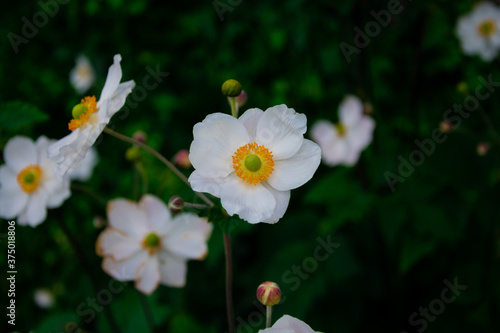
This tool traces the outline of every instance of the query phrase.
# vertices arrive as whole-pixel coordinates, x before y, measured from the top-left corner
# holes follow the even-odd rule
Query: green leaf
[[[12,101],[8,102],[0,103],[0,130],[6,130],[10,132],[15,132],[24,127],[36,122],[41,122],[47,120],[48,116],[36,107],[30,104],[24,102],[18,101]]]

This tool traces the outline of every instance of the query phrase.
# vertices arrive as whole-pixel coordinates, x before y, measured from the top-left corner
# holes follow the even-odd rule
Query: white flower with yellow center
[[[320,163],[321,153],[319,146],[313,142],[303,138],[306,128],[307,116],[298,113],[284,105],[278,105],[263,111],[259,109],[249,109],[238,119],[226,114],[218,113],[208,115],[202,122],[195,125],[193,131],[194,139],[191,145],[189,158],[195,170],[188,179],[194,191],[206,192],[220,198],[223,208],[231,215],[237,214],[250,223],[275,223],[285,214],[290,198],[290,190],[298,187],[310,180]]]
[[[57,165],[57,175],[62,176],[71,168],[76,166],[85,157],[87,152],[97,139],[114,114],[119,111],[124,104],[127,96],[130,94],[136,83],[132,80],[120,84],[122,73],[120,63],[121,59],[121,55],[114,55],[114,64],[110,66],[105,84],[98,102],[96,102],[95,96],[89,96],[82,99],[80,104],[76,105],[72,110],[73,117],[68,126],[72,133],[58,141],[49,147],[49,157],[54,159]]]
[[[174,287],[183,287],[186,281],[187,259],[203,259],[207,254],[207,241],[210,236],[213,225],[207,222],[206,218],[201,218],[192,213],[182,213],[172,218],[171,214],[167,206],[155,196],[146,195],[137,203],[124,199],[118,199],[110,201],[107,208],[108,222],[108,228],[99,235],[95,249],[99,255],[104,257],[102,269],[119,281],[135,280],[136,288],[145,294],[150,294],[158,287],[159,283]]]
[[[76,65],[70,72],[70,82],[77,92],[79,94],[83,94],[91,87],[95,80],[95,75],[94,70],[91,65],[89,59],[83,55],[79,55],[76,60]]]
[[[459,18],[457,25],[456,32],[460,40],[463,52],[467,55],[480,55],[483,60],[490,61],[496,57],[500,48],[500,8],[489,2],[482,2],[474,7],[473,11]]]
[[[9,219],[16,217],[18,225],[29,225],[34,227],[45,220],[48,208],[57,208],[70,196],[69,183],[67,178],[62,179],[56,176],[54,162],[47,157],[47,147],[55,141],[42,136],[34,143],[31,139],[21,136],[17,136],[10,139],[5,146],[4,153],[5,165],[0,166],[0,218]]]
[[[360,154],[372,141],[375,123],[371,117],[363,115],[363,105],[360,99],[354,96],[347,96],[339,107],[339,122],[334,124],[326,120],[321,120],[314,125],[311,130],[311,136],[320,146],[322,150],[324,163],[330,166],[341,165],[352,166],[358,161]]]
[[[311,327],[305,323],[298,319],[288,315],[284,315],[278,320],[275,323],[272,327],[263,330],[259,330],[259,333],[315,333]]]

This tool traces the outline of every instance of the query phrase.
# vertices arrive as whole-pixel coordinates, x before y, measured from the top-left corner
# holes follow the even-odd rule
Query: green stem
[[[152,333],[156,332],[155,331],[155,327],[154,318],[150,307],[147,300],[147,297],[139,291],[137,290],[140,300],[146,319],[149,329]]]
[[[226,294],[227,316],[229,329],[229,333],[235,333],[234,314],[233,302],[232,293],[232,258],[231,239],[230,235],[225,234],[223,235],[224,239],[225,262],[226,264]]]
[[[266,328],[270,328],[271,326],[272,310],[272,306],[266,306]]]
[[[233,117],[238,118],[238,111],[236,107],[235,97],[230,97],[230,101],[231,111]]]

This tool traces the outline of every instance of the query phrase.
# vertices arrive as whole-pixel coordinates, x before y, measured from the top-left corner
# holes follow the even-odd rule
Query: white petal
[[[299,149],[302,144],[303,139],[303,135],[306,131],[307,118],[304,114],[297,113],[294,109],[290,109],[285,105],[279,105],[267,109],[260,118],[257,127],[256,142],[263,145],[271,151],[275,160],[279,160],[288,158],[294,155]]]
[[[20,136],[15,136],[8,141],[4,149],[4,159],[7,166],[13,171],[17,174],[23,169],[29,165],[37,165],[37,153],[35,145],[32,140],[26,137]]]
[[[367,116],[363,116],[359,122],[352,128],[348,128],[346,134],[347,136],[347,140],[352,147],[362,150],[368,146],[371,142],[373,137],[373,131],[375,127],[375,123],[372,118]]]
[[[125,103],[127,97],[135,86],[135,81],[131,80],[120,84],[117,88],[115,92],[111,97],[110,102],[107,108],[107,116],[110,117],[112,116],[122,108]]]
[[[147,217],[148,229],[152,231],[159,231],[171,222],[171,215],[169,210],[166,204],[158,198],[152,195],[144,195],[141,199],[139,203],[139,209],[143,210]]]
[[[291,191],[279,191],[270,186],[267,182],[262,182],[262,185],[268,189],[273,195],[276,201],[276,206],[274,210],[273,215],[269,219],[262,221],[265,223],[271,223],[271,224],[275,223],[282,218],[286,211],[289,203]]]
[[[76,66],[71,70],[70,75],[70,81],[73,86],[78,94],[82,94],[86,92],[90,87],[93,83],[95,79],[95,74],[90,62],[86,56],[80,55],[76,60]]]
[[[120,63],[121,61],[121,55],[116,54],[113,59],[113,64],[109,68],[108,73],[105,84],[100,97],[99,102],[104,101],[102,100],[110,99],[115,92],[118,87],[122,77],[122,72]]]
[[[25,209],[28,199],[28,194],[22,190],[17,181],[17,176],[7,165],[2,165],[0,168],[0,216],[6,219],[10,219],[20,214]]]
[[[288,315],[285,315],[282,317],[277,321],[275,323],[272,327],[274,328],[281,329],[289,329],[297,333],[314,333],[314,332],[310,326],[301,321],[296,318],[292,317]]]
[[[47,205],[48,208],[57,208],[61,206],[63,202],[71,196],[71,194],[69,181],[66,177],[61,183],[56,177],[54,180],[58,182],[58,186],[54,188],[51,192],[48,192],[48,196]]]
[[[154,256],[150,256],[147,260],[145,264],[141,274],[136,280],[135,286],[139,290],[146,295],[150,295],[158,286],[160,282],[160,273],[158,259]]]
[[[357,123],[361,118],[363,114],[363,105],[360,99],[354,96],[347,96],[341,103],[339,106],[339,116],[340,122],[344,125],[349,127]]]
[[[349,148],[346,141],[343,139],[339,139],[322,148],[323,161],[330,166],[334,166],[344,161],[349,152]]]
[[[317,144],[309,140],[305,139],[299,151],[295,155],[288,159],[275,162],[274,170],[267,181],[271,186],[280,191],[287,191],[301,186],[311,179],[320,164],[321,158],[321,149]]]
[[[114,260],[110,257],[105,257],[103,261],[102,266],[103,270],[113,277],[119,281],[133,280],[137,278],[142,271],[145,263],[149,256],[148,252],[144,250],[134,253],[133,255],[126,259],[118,261]]]
[[[202,218],[192,213],[182,213],[174,217],[172,224],[163,240],[163,247],[172,253],[179,256],[179,257],[193,259],[201,259],[205,257],[208,251],[206,243],[212,231],[213,225],[207,222],[206,218]]]
[[[357,148],[350,147],[343,159],[344,160],[339,163],[340,165],[349,166],[354,166],[357,162],[359,159],[361,151]]]
[[[95,148],[91,147],[88,151],[86,155],[81,162],[77,163],[75,166],[68,170],[67,174],[69,178],[73,180],[86,181],[91,177],[93,170],[99,159]]]
[[[246,129],[248,133],[250,138],[250,142],[254,142],[256,139],[256,135],[257,127],[259,120],[264,113],[263,111],[257,108],[251,108],[253,109],[249,109],[242,114],[238,119],[241,123],[242,122]]]
[[[334,126],[331,122],[325,120],[321,120],[314,124],[311,130],[311,138],[320,145],[320,147],[326,146],[338,138],[338,136]]]
[[[226,182],[226,178],[217,178],[207,177],[201,176],[199,172],[196,169],[190,176],[188,180],[191,186],[194,191],[199,192],[209,193],[217,197],[220,197],[221,190],[221,186]]]
[[[224,177],[233,171],[232,160],[232,156],[238,148],[249,143],[249,136],[243,124],[230,115],[219,113],[207,115],[203,122],[195,124],[193,131],[194,139],[191,145],[189,158],[192,164],[199,174],[206,177],[217,178]]]
[[[108,202],[107,209],[109,224],[111,226],[138,240],[142,240],[150,231],[147,220],[147,216],[145,212],[139,209],[139,208],[135,202],[125,199],[115,199]]]
[[[137,251],[141,250],[140,242],[134,238],[127,235],[122,232],[112,228],[108,228],[99,235],[96,244],[96,253],[100,256],[104,257],[108,256],[112,257],[112,259],[117,261],[125,259],[133,255]]]
[[[488,45],[478,51],[484,61],[490,62],[491,61],[496,57],[498,53],[498,49],[495,47]]]
[[[29,196],[25,211],[26,221],[30,226],[34,227],[38,225],[43,222],[46,218],[47,212],[47,205],[48,197],[44,191],[37,190],[29,195]]]
[[[159,264],[161,265],[159,266],[161,275],[161,283],[168,286],[173,287],[184,287],[186,282],[187,266],[185,259],[180,258],[169,253],[165,251],[163,251],[158,254]]]
[[[268,190],[261,184],[254,185],[248,184],[233,173],[227,177],[227,182],[221,188],[221,196],[220,196],[222,205],[229,215],[239,214],[239,217],[253,224],[261,222],[268,219],[273,215],[276,204],[276,200],[269,190]]]

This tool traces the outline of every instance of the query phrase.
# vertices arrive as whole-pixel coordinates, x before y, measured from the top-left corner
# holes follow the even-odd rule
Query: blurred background
[[[295,0],[277,2],[236,0],[172,2],[137,0],[42,1],[5,2],[0,15],[0,104],[0,149],[14,135],[60,139],[67,134],[72,107],[82,98],[69,83],[69,74],[79,54],[87,55],[97,78],[86,94],[99,96],[114,54],[122,54],[123,80],[135,80],[139,88],[151,69],[170,73],[154,88],[128,98],[136,102],[114,116],[109,127],[130,137],[137,129],[147,133],[147,143],[170,159],[180,150],[190,148],[193,125],[212,112],[231,112],[219,86],[228,78],[239,79],[248,95],[246,108],[266,108],[283,103],[308,116],[308,128],[320,119],[338,121],[337,108],[346,93],[361,97],[376,122],[373,141],[354,168],[321,165],[312,181],[293,192],[287,214],[275,225],[241,223],[232,233],[234,257],[234,296],[237,332],[256,332],[264,327],[264,316],[255,302],[255,290],[262,281],[277,281],[286,299],[274,309],[274,320],[286,314],[299,318],[319,332],[500,332],[500,232],[499,211],[500,179],[498,133],[500,96],[496,90],[480,103],[480,108],[462,121],[411,173],[400,166],[418,147],[413,140],[431,139],[445,112],[481,86],[478,76],[500,82],[499,60],[487,63],[476,56],[464,56],[455,33],[457,18],[473,9],[474,1],[313,1]],[[51,210],[46,221],[36,228],[17,226],[16,332],[111,332],[103,308],[112,311],[120,332],[148,332],[145,308],[132,282],[113,295],[108,305],[91,305],[97,296],[89,278],[89,269],[99,289],[108,290],[111,277],[104,273],[94,247],[105,217],[105,202],[118,197],[136,199],[142,184],[136,167],[124,157],[130,145],[105,135],[96,146],[100,159],[90,181],[73,184],[72,195],[59,209]],[[222,230],[216,226],[209,244],[209,254],[205,261],[188,263],[187,287],[180,289],[161,286],[146,301],[158,332],[226,332]],[[143,151],[141,162],[148,174],[148,191],[166,201],[175,194],[195,202],[192,192],[152,156]],[[355,41],[357,28],[364,32],[377,13],[394,5],[401,10],[367,39]],[[34,302],[35,290],[46,288],[55,300],[51,307],[43,309]],[[316,248],[327,242],[337,243],[324,261],[313,260]],[[0,265],[5,268],[7,223],[2,223]],[[65,224],[83,250],[78,256],[60,225]],[[484,141],[492,148],[483,156],[478,155],[477,146]],[[388,172],[399,177],[392,189],[387,182]],[[13,331],[4,315],[0,331]],[[1,279],[2,300],[8,288],[6,279]],[[37,17],[36,33],[25,27]]]

